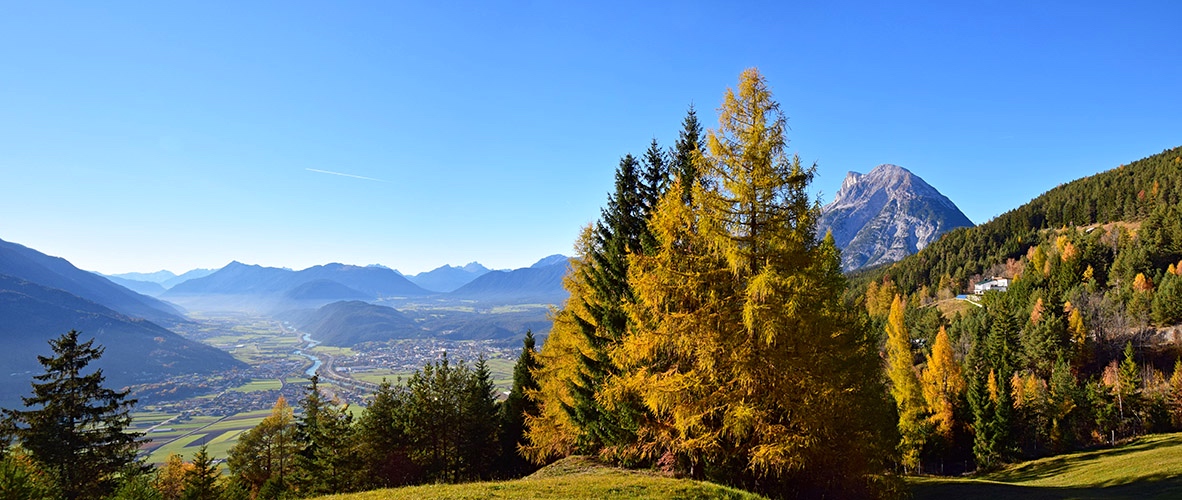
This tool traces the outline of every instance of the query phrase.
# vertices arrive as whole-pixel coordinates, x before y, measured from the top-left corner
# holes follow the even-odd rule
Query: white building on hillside
[[[979,282],[974,285],[974,294],[981,295],[988,291],[997,291],[1004,292],[1008,290],[1009,280],[1005,278],[997,277],[993,277],[989,279]]]

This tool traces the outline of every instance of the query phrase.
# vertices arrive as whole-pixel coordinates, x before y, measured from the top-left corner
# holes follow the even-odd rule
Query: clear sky
[[[687,107],[694,102],[706,127],[714,127],[720,97],[745,67],[760,67],[789,118],[791,150],[819,166],[814,192],[829,202],[848,170],[864,172],[883,162],[903,165],[946,194],[975,222],[983,222],[1059,184],[1182,144],[1182,1],[1153,2],[846,2],[627,2],[511,1],[443,2],[0,2],[0,238],[68,259],[80,267],[109,273],[219,267],[231,261],[297,268],[330,262],[385,265],[411,273],[477,260],[492,268],[521,268],[550,253],[569,253],[580,227],[597,218],[621,155],[642,152],[652,138],[671,146]]]

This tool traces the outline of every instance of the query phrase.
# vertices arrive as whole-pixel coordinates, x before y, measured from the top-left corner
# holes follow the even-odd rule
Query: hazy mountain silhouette
[[[143,281],[124,278],[117,276],[102,275],[107,279],[134,292],[152,297],[157,297],[165,292],[166,288],[159,283],[150,281]]]
[[[507,271],[490,271],[447,295],[450,298],[486,301],[500,303],[512,302],[521,303],[561,303],[568,295],[562,284],[563,278],[569,270],[568,258],[561,256],[550,256],[531,267]]]
[[[0,240],[0,273],[47,287],[59,289],[97,303],[124,315],[147,319],[154,322],[167,325],[186,321],[177,308],[160,300],[137,293],[118,285],[104,277],[77,268],[64,259],[50,256],[18,244]]]
[[[36,356],[52,354],[48,341],[72,329],[79,330],[85,339],[93,338],[107,350],[95,366],[103,369],[110,386],[119,387],[132,383],[156,381],[165,376],[189,373],[206,374],[247,367],[227,353],[211,346],[188,340],[152,322],[128,317],[98,303],[82,298],[60,289],[52,288],[8,275],[0,275],[0,337],[4,347],[0,352],[0,406],[9,407],[19,403],[19,396],[28,395],[32,376],[44,372]]]
[[[427,290],[442,293],[451,292],[469,283],[475,279],[491,271],[477,262],[473,262],[461,267],[446,265],[430,271],[407,277],[410,281]]]
[[[383,298],[424,296],[431,294],[389,268],[374,266],[361,267],[334,263],[310,268],[299,271],[243,264],[235,261],[207,276],[180,283],[164,293],[163,297],[189,308],[199,310],[240,310],[271,311],[320,305],[341,300],[375,300]]]

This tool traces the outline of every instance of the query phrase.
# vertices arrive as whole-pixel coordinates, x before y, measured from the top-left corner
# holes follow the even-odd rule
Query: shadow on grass
[[[915,500],[938,499],[972,500],[1078,499],[1174,499],[1182,498],[1182,477],[1174,476],[1150,476],[1133,483],[1114,486],[1089,488],[1036,487],[983,481],[964,480],[958,481],[926,481],[913,484],[912,491]]]
[[[1056,476],[1070,469],[1101,460],[1130,454],[1150,451],[1158,448],[1182,446],[1182,434],[1161,438],[1145,439],[1122,446],[1118,448],[1092,451],[1035,461],[1022,466],[993,473],[988,475],[987,479],[1008,483],[1017,483],[1037,480]]]

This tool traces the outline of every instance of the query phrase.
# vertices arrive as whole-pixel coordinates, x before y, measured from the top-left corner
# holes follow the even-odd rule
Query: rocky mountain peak
[[[972,222],[946,197],[918,176],[898,165],[884,164],[876,167],[866,174],[849,171],[833,201],[822,208],[822,216],[818,225],[818,237],[831,230],[837,246],[843,250],[842,265],[844,270],[849,271],[899,260],[925,247],[945,232],[958,227],[973,226]]]

